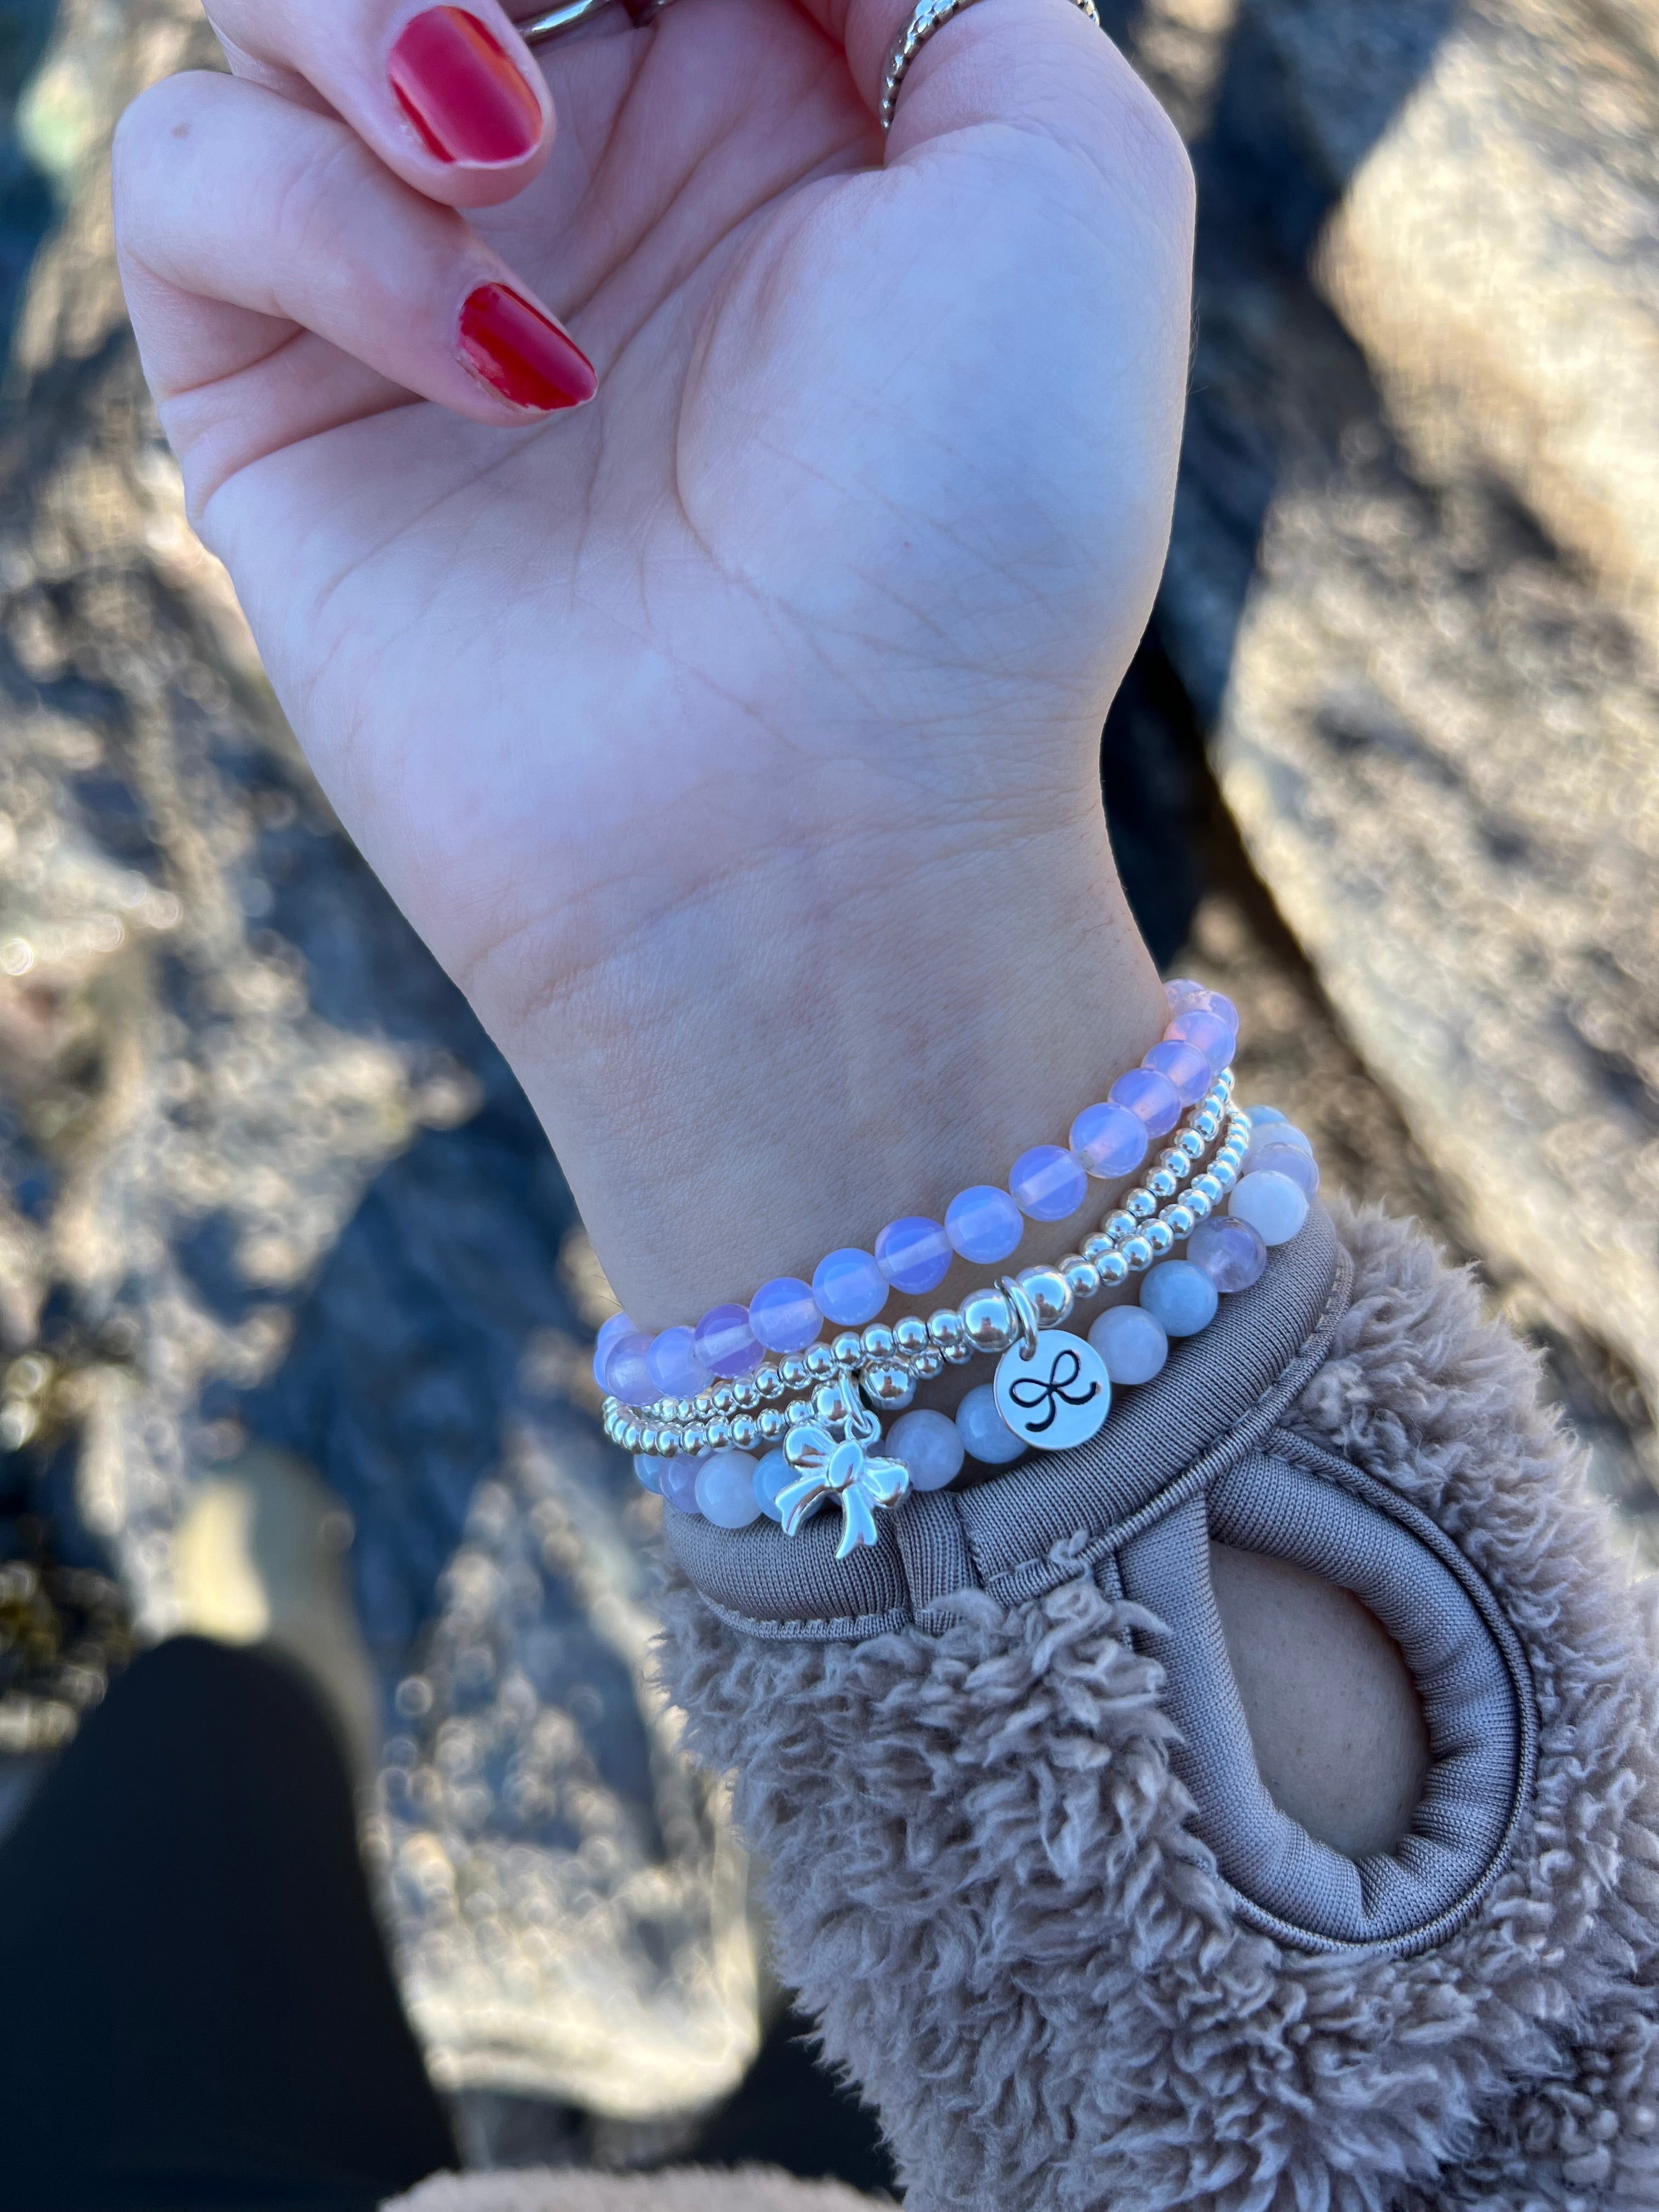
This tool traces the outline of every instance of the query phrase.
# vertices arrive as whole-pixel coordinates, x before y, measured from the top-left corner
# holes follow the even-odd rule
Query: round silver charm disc
[[[1043,1450],[1065,1450],[1088,1441],[1101,1429],[1110,1407],[1111,1386],[1105,1365],[1091,1344],[1063,1330],[1040,1331],[1029,1358],[1017,1345],[999,1363],[994,1383],[996,1403],[1005,1422],[1020,1439]]]

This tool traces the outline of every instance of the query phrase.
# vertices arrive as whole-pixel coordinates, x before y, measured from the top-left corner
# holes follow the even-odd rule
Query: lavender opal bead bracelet
[[[1139,1170],[1154,1139],[1173,1131],[1183,1111],[1199,1102],[1232,1057],[1238,1027],[1237,1012],[1224,996],[1182,981],[1164,987],[1171,1016],[1162,1041],[1113,1086],[1107,1101],[1085,1109],[1073,1124],[1067,1146],[1038,1145],[1016,1160],[1006,1188],[983,1184],[962,1191],[949,1203],[943,1221],[908,1215],[888,1224],[875,1238],[873,1252],[847,1247],[827,1255],[809,1282],[782,1276],[763,1285],[746,1308],[732,1303],[714,1308],[692,1328],[676,1326],[652,1340],[621,1316],[607,1325],[594,1353],[594,1374],[602,1389],[624,1405],[645,1407],[662,1397],[693,1397],[716,1381],[733,1382],[755,1373],[769,1353],[799,1353],[817,1340],[823,1327],[860,1328],[879,1316],[892,1291],[915,1297],[939,1286],[957,1255],[979,1265],[995,1264],[1018,1249],[1027,1218],[1045,1223],[1065,1220],[1081,1209],[1091,1177],[1121,1180]]]
[[[878,1540],[874,1512],[955,1480],[968,1461],[1004,1466],[1031,1449],[1065,1449],[1094,1435],[1107,1417],[1113,1389],[1146,1382],[1164,1369],[1172,1342],[1203,1331],[1224,1297],[1249,1290],[1262,1275],[1268,1249],[1299,1234],[1320,1178],[1310,1140],[1270,1106],[1243,1113],[1231,1100],[1236,1018],[1228,1001],[1194,983],[1166,985],[1172,1014],[1166,1036],[1103,1102],[1077,1116],[1068,1146],[1036,1146],[1014,1163],[1007,1189],[978,1185],[952,1200],[944,1224],[918,1215],[889,1223],[871,1254],[852,1247],[828,1255],[811,1281],[775,1278],[745,1308],[730,1304],[649,1340],[619,1316],[602,1330],[594,1367],[612,1387],[605,1408],[605,1433],[633,1454],[640,1480],[677,1509],[736,1529],[765,1516],[792,1534],[830,1502],[842,1516],[837,1555]],[[877,1321],[890,1287],[916,1296],[939,1286],[957,1253],[991,1266],[1012,1255],[1026,1219],[1065,1220],[1080,1206],[1091,1175],[1121,1178],[1142,1164],[1155,1133],[1172,1140],[1074,1254],[999,1281],[931,1316]],[[910,1407],[919,1383],[983,1354],[997,1358],[994,1381],[966,1393],[954,1415]],[[1078,1304],[1139,1276],[1138,1303],[1109,1307],[1081,1339],[1063,1327]],[[613,1378],[655,1399],[623,1398]],[[829,1344],[817,1340],[825,1319],[839,1330]]]
[[[979,1352],[1002,1353],[997,1382],[969,1390],[953,1415],[921,1408],[899,1413],[882,1443],[879,1419],[855,1395],[903,1325],[842,1335],[810,1358],[764,1366],[754,1380],[718,1389],[706,1402],[713,1415],[685,1457],[662,1430],[638,1431],[613,1402],[607,1406],[608,1431],[636,1450],[636,1474],[672,1508],[737,1530],[764,1516],[792,1533],[831,1500],[843,1511],[840,1553],[875,1539],[874,1508],[894,1509],[909,1492],[944,1488],[971,1462],[988,1469],[1014,1462],[1033,1445],[1056,1449],[1094,1432],[1105,1418],[1115,1390],[1146,1382],[1163,1371],[1175,1341],[1200,1334],[1217,1315],[1221,1298],[1249,1290],[1263,1274],[1268,1248],[1299,1233],[1319,1175],[1308,1139],[1271,1106],[1229,1113],[1229,1133],[1187,1194],[1186,1257],[1135,1258],[1143,1269],[1137,1301],[1103,1311],[1088,1332],[1087,1348],[1097,1367],[1086,1370],[1080,1346],[1059,1329],[1077,1298],[1124,1279],[1130,1269],[1103,1232],[1053,1269],[1034,1267],[925,1325],[949,1342],[948,1362],[959,1365]],[[1226,1189],[1228,1212],[1206,1211],[1206,1178]],[[1050,1403],[1070,1424],[1058,1437],[1048,1434]],[[809,1397],[784,1407],[772,1401],[802,1384]],[[752,1447],[781,1436],[784,1441],[757,1458]],[[1166,1225],[1174,1206],[1139,1226]],[[938,1325],[947,1320],[964,1332],[959,1340]]]

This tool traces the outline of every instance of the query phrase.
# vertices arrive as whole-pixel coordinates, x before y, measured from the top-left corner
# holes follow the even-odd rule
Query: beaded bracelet
[[[969,1393],[955,1414],[904,1413],[888,1433],[886,1455],[876,1454],[881,1421],[858,1400],[850,1344],[815,1348],[843,1357],[836,1374],[821,1382],[809,1406],[787,1409],[784,1446],[756,1462],[742,1448],[720,1448],[678,1460],[635,1455],[639,1479],[678,1510],[740,1528],[765,1513],[792,1535],[830,1501],[839,1504],[843,1520],[837,1556],[878,1540],[873,1509],[896,1507],[910,1491],[941,1488],[954,1480],[968,1455],[990,1466],[1009,1463],[1031,1445],[1053,1450],[1087,1440],[1105,1421],[1114,1386],[1145,1382],[1163,1369],[1171,1339],[1199,1334],[1215,1316],[1220,1296],[1248,1290],[1261,1275],[1268,1248],[1298,1234],[1320,1180],[1310,1141],[1273,1107],[1231,1113],[1227,1136],[1209,1170],[1220,1182],[1234,1172],[1226,1211],[1200,1220],[1190,1232],[1188,1260],[1160,1259],[1142,1268],[1139,1305],[1114,1305],[1097,1317],[1085,1344],[1064,1333],[1066,1273],[1082,1255],[998,1285],[1014,1334],[994,1383]],[[1243,1157],[1222,1159],[1243,1138]],[[1045,1305],[1058,1319],[1044,1328]]]
[[[1107,1100],[1085,1109],[1072,1123],[1068,1146],[1039,1145],[1023,1153],[1010,1172],[1007,1188],[977,1185],[956,1194],[941,1221],[918,1215],[890,1221],[875,1239],[873,1252],[846,1247],[825,1256],[809,1283],[784,1276],[764,1284],[746,1307],[732,1303],[714,1307],[694,1326],[678,1325],[650,1338],[619,1314],[600,1331],[593,1372],[602,1390],[630,1407],[699,1396],[716,1379],[734,1382],[751,1374],[770,1354],[799,1355],[819,1337],[823,1326],[858,1328],[876,1320],[893,1289],[913,1297],[938,1287],[957,1255],[983,1265],[1010,1257],[1022,1238],[1024,1220],[1063,1221],[1081,1206],[1091,1176],[1118,1180],[1139,1168],[1153,1139],[1173,1130],[1231,1059],[1238,1027],[1237,1011],[1224,996],[1184,979],[1164,986],[1171,1016],[1161,1041],[1111,1087]]]
[[[804,1413],[771,1401],[831,1383],[842,1372],[854,1375],[872,1407],[896,1414],[911,1404],[918,1383],[981,1353],[1005,1353],[1019,1333],[1018,1309],[1010,1310],[1007,1279],[969,1295],[959,1306],[847,1332],[690,1400],[664,1398],[642,1417],[611,1396],[604,1403],[605,1434],[632,1454],[663,1457],[776,1443]],[[1150,1267],[1192,1231],[1231,1188],[1249,1139],[1249,1122],[1237,1114],[1212,1160],[1204,1158],[1220,1127],[1232,1090],[1231,1071],[1224,1071],[1207,1096],[1194,1106],[1156,1170],[1103,1218],[1098,1231],[1053,1267],[1028,1268],[1015,1280],[1022,1294],[1034,1303],[1040,1328],[1058,1327],[1079,1299],[1091,1297]],[[1192,1188],[1176,1196],[1189,1176]]]

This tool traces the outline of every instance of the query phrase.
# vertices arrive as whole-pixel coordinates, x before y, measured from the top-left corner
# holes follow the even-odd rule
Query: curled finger
[[[392,176],[346,125],[252,84],[202,74],[171,78],[146,94],[125,118],[117,144],[117,218],[123,271],[148,374],[182,459],[203,430],[274,447],[308,431],[304,410],[319,404],[316,362],[292,351],[290,337],[308,332],[358,369],[484,423],[516,423],[582,403],[596,391],[594,369],[575,341],[459,212],[435,204]],[[235,405],[235,379],[257,371],[264,377],[257,410]]]

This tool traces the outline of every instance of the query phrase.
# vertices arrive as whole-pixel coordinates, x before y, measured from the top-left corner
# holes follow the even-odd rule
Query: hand
[[[1178,140],[1109,43],[1066,0],[984,0],[930,40],[911,70],[885,145],[873,115],[884,55],[911,0],[682,0],[647,32],[617,21],[530,57],[494,0],[467,0],[501,58],[498,123],[490,160],[443,159],[394,95],[388,64],[416,13],[404,0],[209,0],[235,77],[176,77],[137,103],[117,140],[117,216],[124,276],[145,364],[201,534],[229,566],[282,702],[347,828],[508,1053],[548,1125],[619,1289],[643,1323],[677,1318],[878,1227],[884,1213],[1003,1173],[1018,1148],[1054,1133],[1157,1032],[1162,1004],[1118,893],[1101,822],[1094,758],[1103,712],[1148,615],[1166,539],[1187,351],[1190,182]],[[492,284],[562,314],[598,379],[589,402],[580,356],[511,404],[477,325],[478,287]]]

